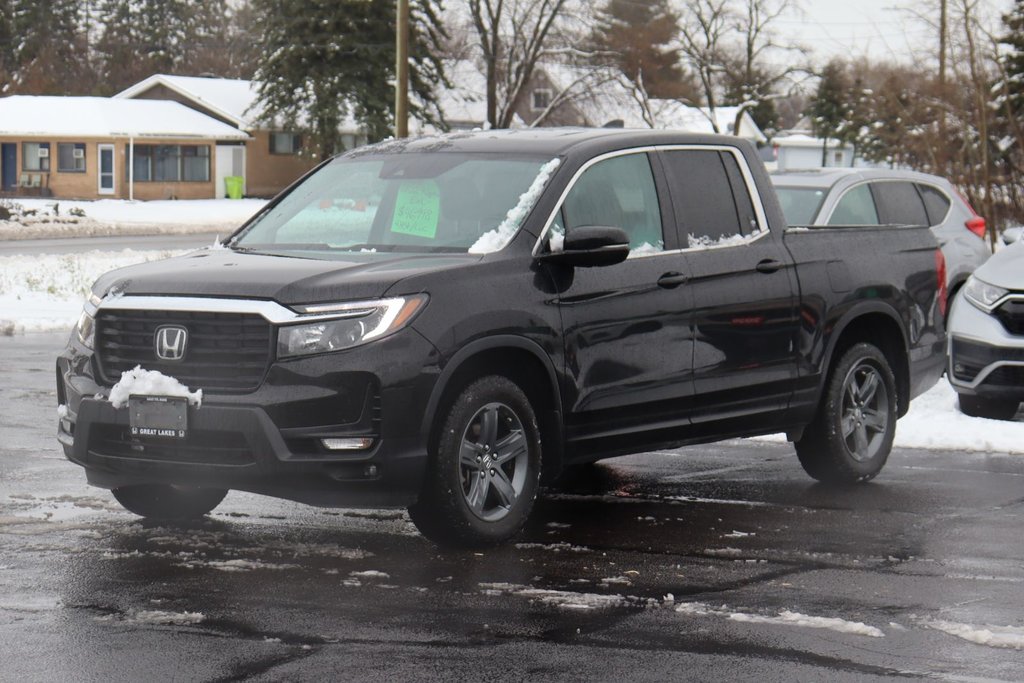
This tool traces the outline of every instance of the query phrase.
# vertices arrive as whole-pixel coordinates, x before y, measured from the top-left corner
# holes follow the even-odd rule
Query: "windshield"
[[[780,187],[776,186],[776,191],[788,225],[792,226],[811,225],[816,217],[825,197],[827,190],[822,188]]]
[[[313,174],[240,234],[230,246],[255,251],[289,252],[356,251],[483,253],[502,248],[519,228],[558,162],[551,159],[510,155],[439,152],[336,159]]]

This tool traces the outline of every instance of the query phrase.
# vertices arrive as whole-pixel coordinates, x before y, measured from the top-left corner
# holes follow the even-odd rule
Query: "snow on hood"
[[[975,272],[977,277],[990,284],[1007,289],[1024,291],[1024,240],[1005,247],[1001,249],[992,256],[980,267]]]
[[[560,164],[560,159],[555,158],[544,164],[527,190],[520,196],[516,205],[508,211],[502,223],[496,228],[482,235],[468,250],[470,254],[484,254],[498,251],[506,246],[514,236],[540,196],[548,181]]]
[[[190,404],[200,408],[202,401],[202,388],[192,392],[178,380],[156,371],[144,370],[139,365],[131,370],[123,372],[121,378],[111,389],[109,393],[109,400],[114,407],[119,409],[126,406],[130,395],[154,395],[186,398]]]

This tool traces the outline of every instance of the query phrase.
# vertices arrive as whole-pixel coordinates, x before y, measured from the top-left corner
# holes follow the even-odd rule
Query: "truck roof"
[[[354,157],[372,154],[414,153],[429,152],[496,152],[561,155],[573,151],[599,153],[612,149],[652,145],[676,145],[681,144],[726,145],[736,147],[750,146],[745,140],[731,136],[658,130],[567,127],[463,131],[427,137],[388,140],[349,151],[341,156]]]

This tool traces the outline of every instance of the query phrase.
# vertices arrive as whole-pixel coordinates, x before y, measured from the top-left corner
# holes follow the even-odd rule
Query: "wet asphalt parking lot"
[[[822,487],[806,477],[788,445],[743,441],[614,459],[584,472],[561,489],[544,491],[527,531],[516,543],[479,553],[441,551],[417,534],[404,512],[393,510],[327,510],[233,492],[208,519],[175,527],[146,523],[119,508],[107,491],[87,487],[81,470],[64,459],[57,444],[53,361],[65,335],[0,337],[0,681],[198,680],[658,680],[858,681],[884,677],[961,681],[1024,681],[1024,456],[897,450],[876,482],[849,491]]]

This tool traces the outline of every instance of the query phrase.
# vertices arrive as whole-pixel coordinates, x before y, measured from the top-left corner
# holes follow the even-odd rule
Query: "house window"
[[[58,172],[79,172],[84,173],[86,169],[85,151],[86,147],[84,143],[58,143]]]
[[[302,145],[302,135],[288,132],[272,132],[269,137],[269,150],[271,154],[294,155],[300,152]]]
[[[550,106],[552,95],[551,90],[547,89],[537,89],[532,92],[532,109],[536,111],[540,111],[545,109]]]
[[[134,149],[133,179],[137,182],[208,182],[210,178],[210,147],[191,145],[136,145]]]
[[[50,161],[49,157],[50,147],[50,143],[23,143],[22,157],[23,161],[23,170],[28,171],[50,171]]]
[[[844,165],[843,163],[844,159],[844,155],[842,151],[836,151],[833,156],[835,165],[840,166]]]

